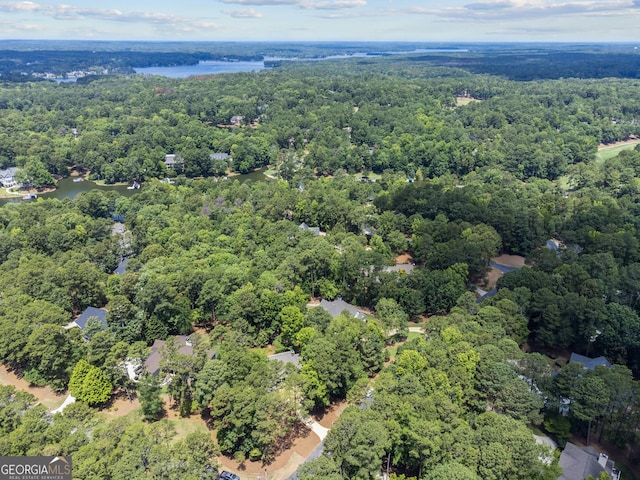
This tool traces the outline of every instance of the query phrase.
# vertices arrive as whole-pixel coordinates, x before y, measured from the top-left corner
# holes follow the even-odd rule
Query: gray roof
[[[9,178],[14,177],[18,169],[17,167],[9,167],[6,169],[0,169],[0,178]]]
[[[603,366],[608,368],[612,367],[611,363],[604,357],[602,356],[595,358],[590,358],[576,353],[572,353],[569,362],[578,362],[583,364],[586,370],[593,370],[597,366]]]
[[[563,475],[557,480],[583,480],[590,475],[595,479],[604,471],[611,473],[613,469],[613,462],[609,461],[606,455],[600,453],[591,447],[579,447],[571,443],[567,443],[559,459],[559,464],[563,471]],[[599,459],[606,467],[598,462]]]
[[[107,311],[93,307],[88,307],[76,320],[75,318],[75,323],[83,330],[86,326],[89,318],[93,317],[97,317],[99,321],[103,324],[103,328],[107,328],[106,315]]]
[[[320,303],[320,307],[324,308],[333,318],[339,316],[342,312],[346,310],[351,313],[354,317],[362,320],[366,320],[365,314],[357,309],[355,306],[351,305],[344,301],[340,298],[333,301],[328,301],[323,299]]]
[[[166,153],[164,162],[166,166],[173,166],[177,164],[181,164],[183,163],[182,158],[175,154],[167,154]]]
[[[232,157],[228,154],[223,152],[218,152],[216,153],[210,154],[210,159],[213,160],[227,160],[231,158]]]
[[[117,268],[113,271],[113,273],[119,275],[123,275],[126,271],[126,266],[130,258],[126,257],[125,257],[120,263]]]
[[[299,228],[305,231],[309,231],[313,232],[315,236],[320,236],[321,232],[319,227],[311,227],[304,222],[302,222],[299,226]]]
[[[268,360],[276,360],[280,361],[284,363],[290,363],[294,364],[297,368],[301,368],[301,360],[302,360],[301,356],[297,354],[293,351],[286,351],[288,352],[283,352],[275,354],[268,356]]]
[[[144,363],[145,368],[148,373],[155,376],[159,371],[162,358],[161,348],[167,343],[165,341],[156,339],[151,347],[151,351]],[[194,352],[193,347],[188,336],[178,335],[173,337],[174,340],[178,347],[178,353],[185,355],[193,355]],[[207,354],[208,358],[212,358],[215,356],[215,352],[211,350],[207,350]]]
[[[17,167],[10,167],[6,169],[0,169],[0,184],[5,187],[12,186],[16,184],[14,177],[18,169]]]
[[[398,273],[403,272],[407,274],[410,274],[414,268],[414,265],[410,264],[399,264],[397,265],[385,267],[383,269],[384,272],[396,272]]]

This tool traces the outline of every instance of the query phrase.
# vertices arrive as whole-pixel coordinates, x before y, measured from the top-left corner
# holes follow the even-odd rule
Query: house
[[[151,351],[144,363],[144,367],[149,374],[153,375],[157,375],[160,370],[160,365],[162,360],[163,354],[162,348],[166,345],[165,341],[156,339],[151,347]],[[194,355],[194,349],[189,336],[179,335],[173,338],[178,347],[178,353],[185,355]],[[215,357],[215,352],[212,350],[207,350],[207,358],[210,359]]]
[[[100,321],[102,325],[102,329],[107,328],[108,324],[107,325],[106,317],[107,311],[93,307],[89,307],[81,313],[79,317],[65,326],[64,328],[67,329],[78,327],[83,331],[87,326],[89,319],[96,318]]]
[[[120,263],[117,268],[113,271],[114,274],[119,275],[123,275],[126,271],[126,266],[130,258],[126,257],[120,262]]]
[[[180,166],[184,163],[181,157],[175,154],[166,154],[165,157],[164,163],[167,168],[175,168],[176,166]]]
[[[571,443],[567,443],[559,459],[559,465],[563,469],[563,473],[558,480],[583,480],[591,475],[594,478],[598,478],[602,471],[609,474],[613,480],[619,480],[620,476],[620,472],[615,469],[615,463],[609,459],[607,455],[599,452],[592,447],[580,447]]]
[[[245,118],[245,116],[237,115],[233,116],[232,116],[230,120],[230,123],[234,125],[239,125]]]
[[[6,169],[0,169],[0,183],[4,188],[12,187],[18,185],[15,179],[15,175],[17,172],[17,167],[10,167]]]
[[[312,227],[308,226],[305,222],[302,222],[299,226],[300,229],[304,231],[308,231],[312,232],[315,236],[319,236],[323,234],[325,232],[321,232],[321,231],[319,227]]]
[[[339,298],[333,301],[328,301],[324,299],[321,301],[319,306],[323,308],[334,318],[340,315],[345,310],[352,314],[356,318],[364,321],[366,318],[365,314],[359,310],[354,306],[343,301],[341,297],[337,297]]]
[[[276,360],[280,361],[285,364],[290,363],[294,365],[295,367],[300,368],[301,366],[302,357],[291,350],[292,351],[282,352],[277,354],[269,355],[267,360]]]
[[[218,152],[216,153],[210,154],[210,160],[212,161],[223,160],[228,162],[232,162],[232,158],[229,154],[222,152]]]
[[[414,268],[414,264],[397,264],[397,265],[385,267],[383,269],[384,272],[395,272],[401,274],[410,274]]]
[[[594,370],[597,366],[601,366],[611,368],[612,366],[610,362],[606,358],[602,356],[595,358],[591,358],[575,353],[571,353],[569,363],[578,362],[583,364],[585,370]]]

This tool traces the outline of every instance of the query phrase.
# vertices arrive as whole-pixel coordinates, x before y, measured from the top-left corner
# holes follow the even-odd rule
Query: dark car
[[[232,473],[227,471],[223,471],[218,475],[217,480],[240,480],[240,478],[236,475]]]

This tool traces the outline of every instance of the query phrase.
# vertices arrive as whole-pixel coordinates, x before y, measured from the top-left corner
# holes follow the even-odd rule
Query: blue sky
[[[431,0],[172,0],[114,0],[99,2],[95,0],[70,0],[66,3],[49,3],[45,1],[0,1],[0,38],[9,39],[173,40],[201,40],[205,41],[240,40],[311,40],[414,41],[434,42],[463,41],[533,41],[640,42],[640,0]]]

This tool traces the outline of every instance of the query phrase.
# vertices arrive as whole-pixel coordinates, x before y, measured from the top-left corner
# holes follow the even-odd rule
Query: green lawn
[[[389,353],[389,357],[393,359],[396,355],[398,347],[404,343],[405,342],[399,342],[395,344],[386,348],[386,349]],[[417,332],[409,332],[408,334],[407,341],[410,340],[423,336],[424,334]]]
[[[613,158],[623,151],[635,148],[636,145],[640,144],[640,139],[631,143],[618,144],[610,145],[598,150],[596,157],[596,163],[601,164],[607,160]]]

